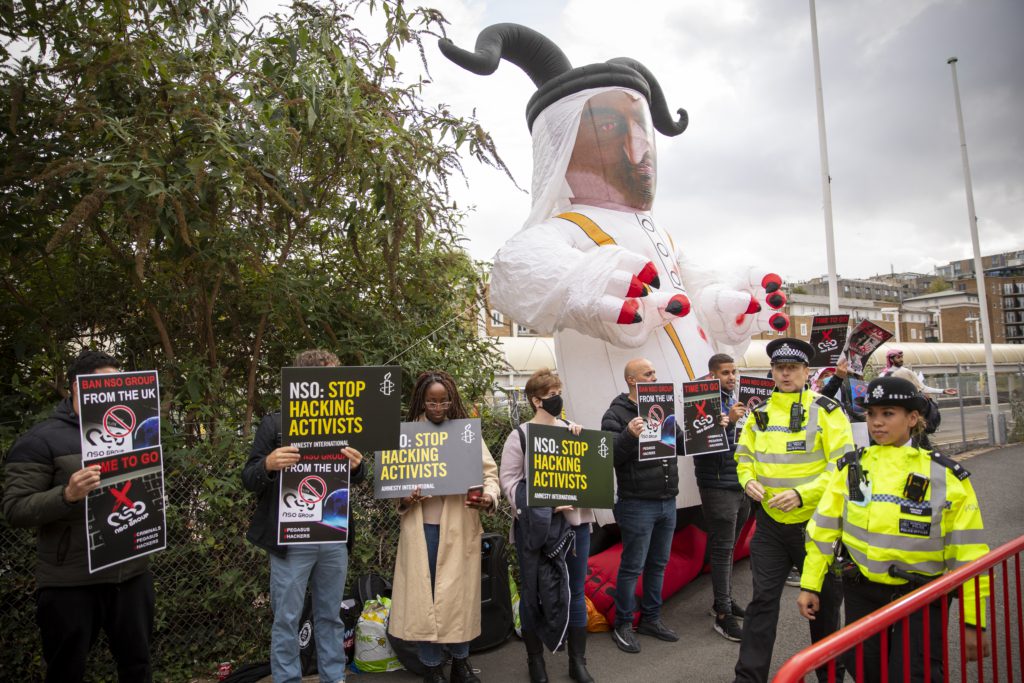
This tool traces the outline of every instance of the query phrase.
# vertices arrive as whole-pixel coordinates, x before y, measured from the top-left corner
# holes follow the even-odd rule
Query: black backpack
[[[925,430],[925,434],[932,434],[936,432],[941,423],[941,413],[938,405],[935,400],[928,397],[924,397],[928,405],[924,416],[926,425]]]
[[[514,631],[513,615],[508,571],[507,544],[505,536],[497,533],[484,533],[481,540],[481,634],[470,643],[470,652],[479,652],[496,647],[504,643]]]

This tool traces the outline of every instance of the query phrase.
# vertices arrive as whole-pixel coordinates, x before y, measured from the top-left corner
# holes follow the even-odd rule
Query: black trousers
[[[119,584],[102,584],[73,587],[51,587],[39,589],[36,594],[36,618],[41,632],[47,683],[75,683],[84,679],[87,656],[102,629],[106,634],[116,664],[120,683],[149,683],[152,679],[149,646],[153,627],[154,593],[152,576],[148,571]]]
[[[753,584],[753,598],[748,607],[744,621],[739,657],[735,667],[735,681],[767,682],[770,669],[780,610],[780,602],[788,573],[793,566],[802,567],[805,555],[805,524],[782,524],[771,518],[758,503],[754,503],[757,525],[750,547]],[[842,600],[841,584],[827,575],[820,596],[820,609],[815,620],[809,622],[812,644],[835,632],[839,625],[839,610]],[[816,671],[819,681],[828,681],[827,669],[823,668]],[[836,680],[842,680],[843,673],[837,665]],[[787,608],[796,611],[795,598]]]
[[[910,592],[914,586],[895,586],[875,583],[862,578],[858,580],[845,580],[844,585],[846,623],[850,624]],[[943,682],[942,652],[947,626],[942,620],[940,600],[929,605],[930,674],[929,681],[935,683]],[[910,680],[916,682],[924,681],[924,646],[923,619],[921,610],[910,615],[909,632]],[[903,620],[888,628],[888,680],[897,683],[904,681],[903,672]],[[863,642],[864,683],[874,683],[882,680],[881,637],[877,635]],[[855,649],[845,654],[846,669],[854,676],[857,670]]]

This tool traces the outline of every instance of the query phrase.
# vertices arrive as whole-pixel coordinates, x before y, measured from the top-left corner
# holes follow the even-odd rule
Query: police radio
[[[791,406],[790,414],[789,429],[790,432],[797,432],[801,430],[804,412],[802,402],[799,401]]]

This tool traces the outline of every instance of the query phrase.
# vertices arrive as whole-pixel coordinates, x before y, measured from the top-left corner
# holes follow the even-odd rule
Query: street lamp
[[[957,58],[952,56],[947,61],[951,69],[965,187],[969,224],[972,242],[979,303],[979,314],[984,342],[987,380],[993,426],[994,439],[997,446],[1003,442],[999,426],[998,400],[990,328],[988,317],[988,307],[983,266],[980,247],[967,147],[956,68]]]

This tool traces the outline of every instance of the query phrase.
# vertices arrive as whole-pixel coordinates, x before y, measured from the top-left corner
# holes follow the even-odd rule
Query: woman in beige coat
[[[452,654],[451,683],[480,683],[468,662],[469,644],[481,631],[481,526],[479,511],[495,511],[500,495],[497,467],[484,443],[481,454],[483,466],[483,492],[473,498],[466,495],[422,496],[417,491],[399,501],[400,535],[395,571],[389,631],[398,638],[418,642],[418,655],[426,670],[424,681],[428,683],[446,683],[443,665],[445,649]],[[452,378],[442,370],[420,374],[414,388],[408,416],[409,421],[426,419],[438,425],[449,419],[463,419],[468,417]]]

